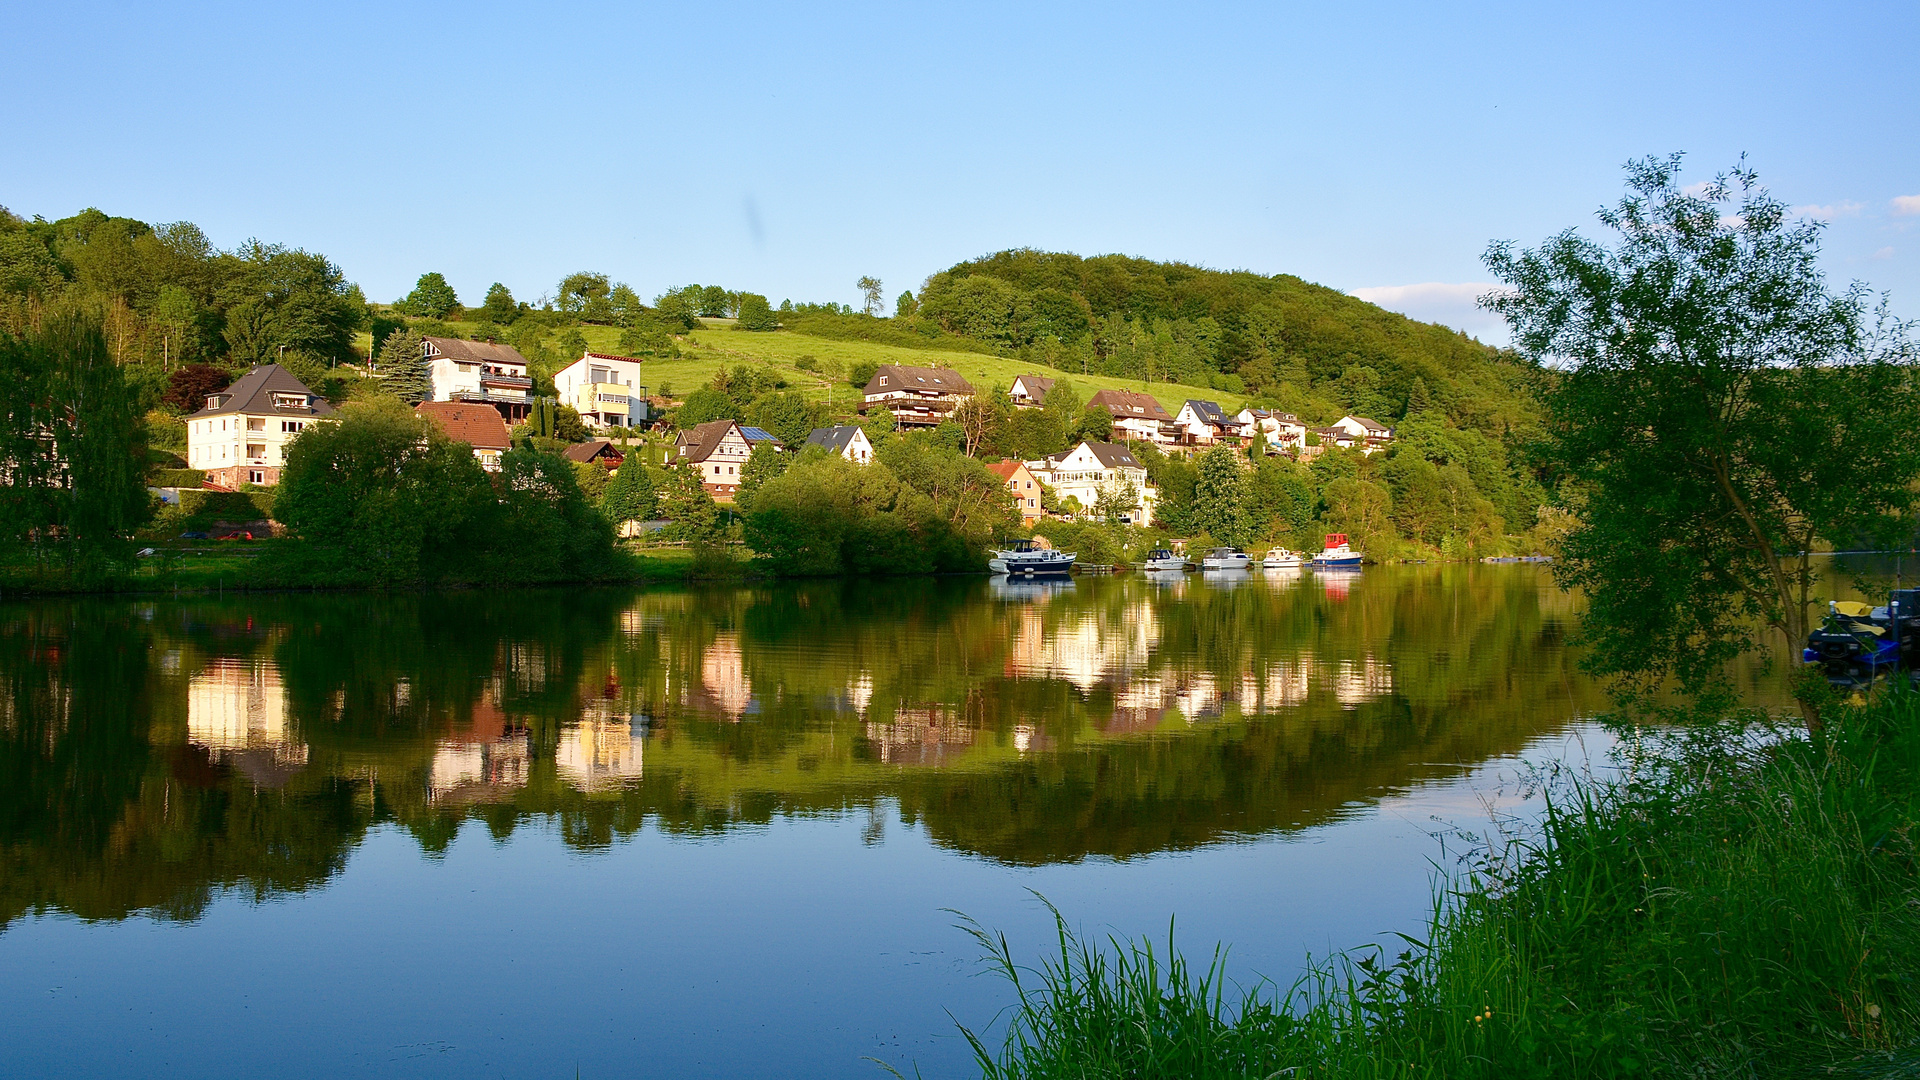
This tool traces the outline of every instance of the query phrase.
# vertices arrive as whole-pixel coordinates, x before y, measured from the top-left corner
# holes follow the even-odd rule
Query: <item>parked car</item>
[[[201,531],[188,531],[181,534],[180,538],[191,540],[205,540],[209,539],[209,535],[205,532]]]

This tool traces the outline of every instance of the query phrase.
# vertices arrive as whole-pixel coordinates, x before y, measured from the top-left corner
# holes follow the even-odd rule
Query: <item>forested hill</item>
[[[986,256],[931,275],[918,298],[902,297],[900,316],[1062,369],[1157,381],[1176,381],[1243,393],[1314,419],[1330,419],[1349,411],[1390,423],[1426,408],[1437,409],[1461,425],[1499,436],[1535,423],[1534,407],[1522,384],[1528,372],[1510,355],[1446,327],[1422,323],[1290,275],[1265,276],[1245,271],[1220,271],[1115,255],[1088,257],[1021,249]]]

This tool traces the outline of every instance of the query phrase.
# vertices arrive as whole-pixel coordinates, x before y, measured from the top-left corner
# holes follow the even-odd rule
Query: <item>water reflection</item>
[[[668,832],[711,833],[778,815],[894,805],[942,845],[1015,865],[1181,849],[1324,822],[1383,792],[1464,769],[1597,709],[1602,701],[1563,643],[1573,612],[1536,567],[1499,567],[1098,578],[1061,582],[852,582],[731,590],[591,591],[413,597],[294,596],[153,603],[74,602],[0,608],[0,817],[8,870],[0,890],[0,923],[39,908],[113,919],[141,909],[191,919],[223,887],[263,896],[327,880],[375,823],[398,822],[429,852],[442,851],[464,820],[479,819],[498,838],[530,818],[556,819],[568,844],[602,848],[650,821]]]

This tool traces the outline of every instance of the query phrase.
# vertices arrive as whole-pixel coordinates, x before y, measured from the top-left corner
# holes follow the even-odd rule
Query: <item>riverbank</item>
[[[1799,734],[1764,742],[1727,725],[1675,735],[1644,731],[1627,741],[1621,781],[1561,785],[1535,835],[1497,846],[1440,899],[1426,939],[1396,952],[1340,958],[1294,986],[1239,993],[1225,985],[1219,953],[1205,969],[1187,965],[1164,944],[1078,941],[1062,921],[1059,951],[1034,971],[1008,952],[1003,939],[974,927],[994,966],[1021,992],[1001,1047],[972,1039],[986,1077],[1620,1077],[1651,1075],[1908,1075],[1919,1061],[1920,865],[1914,834],[1920,791],[1920,694],[1902,691],[1865,706],[1833,708],[1823,744]]]
[[[380,588],[461,588],[571,584],[594,585],[667,583],[744,577],[745,566],[730,559],[706,557],[691,548],[620,549],[614,573],[583,581],[505,580],[404,583],[383,582],[372,575],[314,565],[302,558],[298,540],[222,541],[219,547],[154,547],[154,554],[124,565],[68,571],[54,560],[40,566],[24,559],[0,565],[0,597],[163,594],[172,595]]]

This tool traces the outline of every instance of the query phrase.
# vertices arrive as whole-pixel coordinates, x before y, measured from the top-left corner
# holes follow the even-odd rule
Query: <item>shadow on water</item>
[[[712,590],[563,590],[411,596],[286,596],[137,603],[85,600],[0,608],[0,926],[33,910],[112,920],[136,912],[191,920],[226,889],[261,898],[329,881],[376,823],[398,823],[433,856],[471,819],[503,838],[528,819],[552,820],[574,848],[600,849],[650,823],[667,833],[712,834],[779,816],[837,812],[891,802],[942,846],[1009,864],[1030,865],[1178,850],[1325,823],[1391,790],[1462,771],[1599,710],[1604,702],[1566,644],[1573,607],[1536,567],[1421,567],[1349,575],[1255,574],[1229,584],[1122,577],[1012,590],[979,580],[839,582]]]

